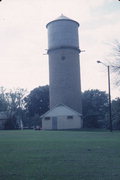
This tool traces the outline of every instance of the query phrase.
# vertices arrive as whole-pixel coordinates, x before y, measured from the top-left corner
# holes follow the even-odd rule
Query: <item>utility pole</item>
[[[109,102],[109,126],[111,133],[113,129],[112,126],[112,116],[111,103],[111,93],[110,80],[110,66],[103,63],[104,62],[98,61],[97,62],[97,63],[101,63],[102,64],[106,67],[107,67],[108,75],[108,90],[109,100],[108,98]]]

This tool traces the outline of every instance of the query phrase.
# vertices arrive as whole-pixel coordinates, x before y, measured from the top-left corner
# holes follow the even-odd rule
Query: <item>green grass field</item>
[[[120,180],[120,132],[90,132],[80,131],[44,131],[25,130],[21,131],[0,131],[0,180]]]

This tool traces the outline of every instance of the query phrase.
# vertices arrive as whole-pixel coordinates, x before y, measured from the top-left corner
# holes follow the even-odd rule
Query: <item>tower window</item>
[[[61,59],[64,60],[67,58],[64,56],[62,56]]]
[[[45,120],[50,120],[50,117],[45,117]]]
[[[67,119],[73,119],[73,116],[67,116]]]

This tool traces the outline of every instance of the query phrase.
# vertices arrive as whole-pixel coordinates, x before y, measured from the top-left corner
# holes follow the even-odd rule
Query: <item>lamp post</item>
[[[109,101],[109,121],[110,125],[109,123],[110,127],[110,128],[111,133],[113,129],[112,128],[112,119],[111,106],[111,94],[110,81],[110,66],[103,63],[104,62],[98,61],[96,62],[99,63],[100,63],[107,67],[108,73],[108,87]]]

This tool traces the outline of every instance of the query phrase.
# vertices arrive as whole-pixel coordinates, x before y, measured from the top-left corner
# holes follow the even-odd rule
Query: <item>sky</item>
[[[96,61],[99,60],[107,64],[113,54],[112,51],[113,51],[112,46],[115,40],[120,40],[120,1],[116,0],[47,0],[2,0],[0,3],[0,86],[4,86],[6,88],[15,88],[19,87],[27,89],[29,91],[39,86],[43,86],[49,83],[49,78],[48,55],[46,55],[47,43],[47,33],[46,24],[51,21],[63,14],[68,17],[79,22],[80,23],[79,32],[79,37],[80,49],[85,51],[80,54],[81,74],[81,79],[82,91],[93,89],[98,89],[103,91],[107,91],[107,68],[101,64],[97,64]],[[111,72],[111,94],[112,98],[120,97],[120,88],[116,87],[114,83],[114,77]]]

